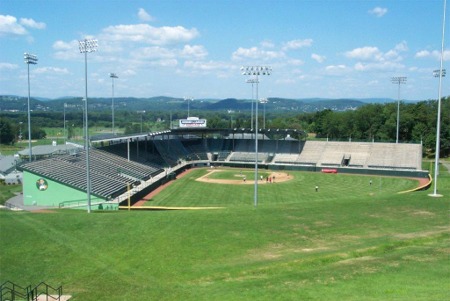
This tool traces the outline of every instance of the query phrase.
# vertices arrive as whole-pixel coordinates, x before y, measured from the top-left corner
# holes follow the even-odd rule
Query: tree
[[[0,118],[0,144],[13,144],[15,140],[14,130],[12,125],[11,122],[10,122],[4,118]]]
[[[42,129],[38,127],[32,127],[31,132],[31,139],[42,139],[46,138],[46,134],[45,130]],[[24,137],[28,137],[28,131],[27,129],[24,133]]]

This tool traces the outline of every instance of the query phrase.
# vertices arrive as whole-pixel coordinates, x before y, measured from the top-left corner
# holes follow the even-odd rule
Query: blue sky
[[[407,83],[401,86],[401,98],[411,100],[437,99],[439,80],[433,77],[433,71],[440,67],[444,0],[273,0],[161,0],[157,1],[55,0],[0,0],[0,94],[27,95],[27,68],[23,60],[23,52],[36,54],[39,60],[37,65],[30,65],[31,89],[32,96],[55,98],[65,96],[84,96],[84,55],[79,52],[78,41],[87,38],[98,39],[98,52],[88,53],[88,83],[89,97],[112,97],[110,73],[116,73],[119,78],[115,80],[115,97],[149,97],[162,95],[177,97],[202,98],[251,98],[252,87],[244,81],[249,77],[241,74],[240,66],[272,66],[272,75],[260,77],[259,97],[319,98],[386,98],[397,99],[398,86],[391,83],[391,77],[407,76]],[[449,69],[450,47],[445,46],[443,67]],[[449,76],[443,80],[442,95],[450,95]],[[450,43],[450,16],[447,15],[446,44]]]

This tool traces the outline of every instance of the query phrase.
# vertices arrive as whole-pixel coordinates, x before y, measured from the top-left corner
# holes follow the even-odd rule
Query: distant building
[[[0,154],[0,178],[1,180],[5,180],[6,176],[16,170],[16,166],[19,158],[14,156],[1,156]]]
[[[64,144],[58,145],[54,143],[51,145],[40,145],[32,147],[32,151],[33,161],[35,160],[49,158],[58,155],[74,154],[79,152],[83,147],[79,145],[73,144]],[[23,150],[18,152],[20,159],[24,161],[29,159],[29,148]]]

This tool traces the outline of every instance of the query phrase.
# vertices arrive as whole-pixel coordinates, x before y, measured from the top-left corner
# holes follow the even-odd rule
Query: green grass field
[[[433,198],[428,196],[431,190],[405,194],[396,193],[417,186],[417,182],[409,179],[292,172],[292,181],[259,186],[258,208],[253,207],[253,185],[225,185],[199,182],[194,180],[206,173],[206,169],[198,169],[177,180],[146,204],[166,206],[222,206],[226,208],[217,210],[156,211],[125,211],[89,214],[75,210],[57,210],[53,213],[0,212],[0,283],[8,280],[24,286],[45,281],[54,286],[62,285],[65,293],[73,296],[72,300],[373,300],[448,300],[450,295],[449,227],[450,179],[448,171],[442,170],[439,180],[439,191],[445,197]],[[319,192],[315,192],[314,186],[319,185]]]

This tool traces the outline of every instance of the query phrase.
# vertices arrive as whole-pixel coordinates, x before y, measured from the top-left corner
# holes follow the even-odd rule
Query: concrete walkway
[[[56,209],[53,207],[33,206],[25,206],[24,204],[23,195],[22,193],[18,193],[13,197],[6,201],[4,207],[14,210],[20,211],[21,210],[30,211],[34,211],[48,209]]]
[[[66,301],[70,300],[72,296],[70,295],[61,295],[58,299],[58,296],[56,295],[52,295],[48,296],[44,295],[41,295],[35,300],[40,301],[46,301],[53,300]]]

